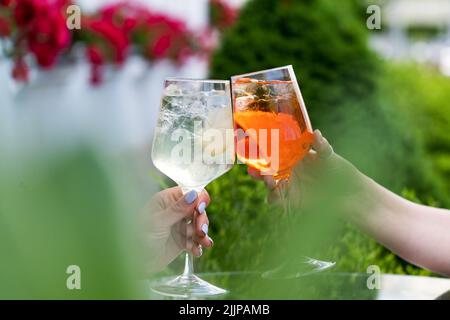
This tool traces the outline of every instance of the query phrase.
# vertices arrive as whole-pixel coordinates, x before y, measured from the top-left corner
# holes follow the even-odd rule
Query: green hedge
[[[450,79],[440,74],[437,70],[410,64],[389,64],[386,69],[386,80],[383,84],[382,94],[390,104],[384,104],[385,108],[395,109],[400,119],[408,118],[410,126],[403,130],[404,134],[418,139],[423,146],[421,158],[427,161],[427,169],[428,179],[411,181],[410,188],[414,188],[421,196],[429,201],[432,197],[437,201],[436,205],[450,207]]]

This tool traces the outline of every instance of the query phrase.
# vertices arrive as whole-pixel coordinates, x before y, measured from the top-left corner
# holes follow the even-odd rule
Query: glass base
[[[181,275],[166,282],[161,284],[156,285],[151,288],[154,292],[160,295],[164,296],[180,298],[204,298],[226,294],[228,291],[213,285],[205,281],[194,275]]]
[[[299,257],[301,258],[292,259],[284,263],[278,267],[272,270],[267,271],[262,274],[262,277],[268,279],[292,279],[324,271],[333,267],[336,265],[336,262],[329,262],[317,260],[309,257]]]

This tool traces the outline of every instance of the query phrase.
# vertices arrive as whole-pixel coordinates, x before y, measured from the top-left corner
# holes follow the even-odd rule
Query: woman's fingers
[[[198,200],[199,196],[195,190],[192,190],[187,193],[183,195],[181,191],[175,190],[179,188],[173,188],[162,191],[158,194],[163,194],[168,198],[172,198],[171,204],[167,206],[165,210],[162,213],[162,221],[169,226],[171,226],[184,219],[192,219],[194,211],[198,204]]]
[[[194,236],[193,240],[197,242],[197,243],[203,247],[208,248],[212,248],[214,244],[213,240],[209,236],[199,237],[195,235]]]
[[[330,157],[333,153],[333,150],[327,139],[323,137],[321,132],[319,131],[321,130],[315,130],[314,133],[313,149],[317,152],[317,156],[321,159],[326,159]]]
[[[275,177],[267,175],[265,176],[264,177],[264,181],[267,187],[271,190],[273,190],[277,188],[277,183],[274,178]]]
[[[192,253],[194,256],[199,257],[201,256],[203,252],[202,249],[201,245],[200,245],[193,240],[191,239],[186,239],[186,243],[185,250]]]
[[[202,232],[199,236],[195,230],[195,226],[191,223],[189,224],[181,222],[174,230],[173,237],[182,249],[188,246],[189,242],[189,249],[191,252],[192,246],[191,242],[193,241],[195,245],[199,245],[204,247],[209,248],[213,246],[213,240],[207,235]]]
[[[194,226],[192,223],[180,222],[178,228],[178,232],[183,236],[187,238],[192,238],[194,234]]]
[[[158,197],[162,197],[164,203],[169,203],[163,213],[162,219],[170,226],[174,225],[184,219],[193,219],[195,211],[204,211],[210,202],[210,197],[206,190],[203,190],[199,195],[194,189],[185,194],[182,194],[180,187],[165,190],[157,194]]]
[[[264,178],[264,176],[262,176],[260,171],[251,167],[248,167],[247,170],[248,174],[252,176],[254,178],[258,180],[263,180]]]
[[[196,210],[199,214],[203,214],[206,212],[206,208],[207,208],[210,202],[210,198],[208,192],[205,190],[203,190],[200,194],[197,203]]]
[[[279,181],[278,184],[274,181],[270,183],[273,183],[273,187],[271,188],[269,193],[268,196],[268,202],[271,203],[277,203],[281,201],[282,201],[283,197],[281,193],[285,189],[289,187],[289,182],[285,180],[283,181]]]
[[[197,208],[194,221],[194,232],[193,239],[201,245],[205,247],[212,247],[212,241],[208,235],[209,229],[209,220],[206,211],[206,209],[210,202],[209,194],[205,191],[200,195],[199,204]]]
[[[187,223],[186,219],[178,222],[178,225],[175,230],[177,231],[184,240],[186,244],[186,249],[190,251],[196,256],[200,251],[196,247],[200,246],[207,247],[212,247],[213,243],[212,239],[208,236],[209,228],[209,222],[207,214],[206,209],[210,202],[210,197],[205,189],[198,197],[197,202],[196,200],[197,205],[193,211],[193,219],[191,223]]]
[[[262,175],[260,171],[256,169],[249,167],[247,169],[248,174],[255,178],[255,179],[264,181],[264,182],[266,186],[270,191],[268,197],[268,201],[272,203],[275,202],[279,201],[279,192],[276,191],[277,186],[276,182],[273,176],[267,175]]]
[[[258,180],[263,180],[266,185],[269,189],[273,189],[276,187],[276,183],[272,175],[263,175],[259,170],[249,167],[247,169],[248,174],[252,176],[254,178]]]
[[[184,248],[189,251],[195,254],[198,253],[198,252],[195,247],[202,246],[200,247],[211,248],[213,245],[213,240],[207,235],[202,235],[200,236],[195,233],[193,228],[191,224],[191,227],[187,233],[187,235],[185,235],[181,232],[174,236],[174,239],[179,239],[181,240],[175,242],[179,242],[182,249]]]
[[[209,221],[207,216],[206,211],[202,214],[196,214],[195,223],[195,234],[200,237],[204,236],[208,234],[209,226]]]
[[[195,223],[195,232],[193,238],[196,241],[200,244],[205,247],[211,247],[213,244],[212,239],[208,236],[209,230],[209,221],[207,216],[206,209],[202,214],[198,213],[196,214]]]

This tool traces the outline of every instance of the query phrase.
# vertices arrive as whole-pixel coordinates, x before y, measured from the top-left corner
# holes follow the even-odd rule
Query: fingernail
[[[208,226],[207,224],[203,224],[201,227],[201,229],[205,235],[205,237],[208,233]]]
[[[198,207],[198,211],[200,214],[204,214],[205,212],[206,204],[205,202],[201,202]]]
[[[213,239],[208,236],[209,241],[211,242],[211,246],[215,245],[214,244],[214,241],[212,240]]]
[[[196,191],[194,190],[192,190],[187,193],[186,193],[184,197],[187,204],[191,204],[197,199],[198,195]]]
[[[203,253],[202,247],[200,245],[199,247],[199,257],[201,257]]]

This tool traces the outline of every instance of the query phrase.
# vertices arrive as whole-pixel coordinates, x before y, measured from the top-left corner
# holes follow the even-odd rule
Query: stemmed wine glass
[[[313,131],[305,105],[292,66],[286,66],[277,68],[240,75],[232,77],[232,85],[234,112],[234,119],[237,131],[237,138],[236,151],[238,159],[250,167],[259,171],[264,175],[270,175],[274,178],[282,200],[285,215],[289,217],[291,213],[288,196],[288,181],[295,166],[310,150],[313,139]],[[299,259],[293,259],[288,262],[289,266],[283,265],[276,269],[263,273],[266,278],[291,278],[331,268],[336,263],[321,261],[307,257]]]
[[[155,131],[152,150],[152,159],[156,168],[173,180],[179,185],[184,193],[194,190],[200,192],[211,182],[231,169],[235,160],[234,136],[230,86],[230,81],[169,78],[165,81],[158,121]],[[184,273],[183,274],[151,289],[161,295],[184,298],[213,296],[226,293],[226,291],[207,282],[194,275],[192,254],[186,252]]]

